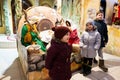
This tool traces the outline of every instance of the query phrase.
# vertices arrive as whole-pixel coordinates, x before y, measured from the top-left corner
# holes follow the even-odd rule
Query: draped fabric
[[[21,37],[21,41],[22,45],[24,45],[26,47],[33,44],[37,44],[40,45],[42,51],[46,51],[46,49],[43,43],[38,36],[39,36],[37,33],[32,31],[29,25],[25,24],[22,29]]]

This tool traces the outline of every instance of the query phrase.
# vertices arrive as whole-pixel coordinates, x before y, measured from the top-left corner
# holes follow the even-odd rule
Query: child
[[[80,41],[81,53],[82,58],[83,56],[83,67],[82,65],[83,71],[83,75],[86,76],[90,74],[91,73],[92,63],[93,58],[96,56],[96,50],[98,50],[100,46],[100,42],[101,38],[99,32],[97,31],[95,26],[93,22],[92,21],[88,21],[86,24],[86,30],[82,33]]]
[[[66,22],[65,22],[67,27],[71,30],[71,32],[69,42],[71,44],[79,44],[80,39],[79,39],[77,31],[77,29],[72,29],[72,25],[71,25],[70,21],[66,20]]]
[[[51,41],[51,46],[48,48],[47,53],[46,59],[45,61],[45,65],[49,72],[49,76],[50,76],[52,80],[70,80],[71,76],[71,72],[70,63],[71,65],[70,60],[70,58],[72,50],[72,46],[68,44],[68,43],[70,36],[70,29],[66,27],[62,26],[58,26],[60,27],[55,27],[51,29],[54,31],[54,37]]]
[[[77,29],[76,28],[73,28],[73,26],[70,21],[68,20],[65,21],[66,26],[71,30],[70,39],[69,39],[69,44],[73,45],[73,53],[71,54],[71,62],[75,61],[76,63],[80,63],[81,62],[80,48],[79,48],[79,42],[80,42],[80,40],[78,36]],[[78,47],[78,48],[77,47]],[[75,48],[76,48],[76,49]],[[75,49],[75,50],[74,49]]]
[[[103,11],[98,11],[96,15],[96,20],[95,18],[94,22],[97,27],[97,29],[101,36],[101,42],[100,47],[98,51],[99,61],[99,67],[105,72],[109,71],[107,70],[109,69],[104,66],[103,51],[102,53],[103,46],[104,48],[108,41],[108,32],[106,23],[104,21],[104,16]],[[94,57],[94,62],[96,62],[96,60]]]

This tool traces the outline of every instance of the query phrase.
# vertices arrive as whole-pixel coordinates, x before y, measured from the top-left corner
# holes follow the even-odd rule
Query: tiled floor
[[[9,76],[10,76],[12,80],[26,80],[25,75],[24,77],[23,71],[21,67],[21,65],[19,59],[20,58],[16,58],[10,67],[5,71],[4,75]]]
[[[92,73],[89,75],[85,77],[81,74],[78,72],[80,71],[78,71],[72,74],[74,75],[72,76],[71,80],[120,80],[120,75],[119,77],[120,71],[120,57],[112,56],[114,55],[104,54],[105,62],[105,64],[108,68],[108,72],[104,72],[96,65],[95,64],[93,68],[92,69]]]
[[[18,56],[17,50],[16,48],[12,49],[14,48],[10,49],[11,48],[7,49],[0,49],[0,64],[1,62],[0,67],[0,80],[26,80],[26,79],[23,73],[20,62]],[[119,77],[120,71],[120,57],[112,56],[114,55],[104,54],[105,62],[106,65],[109,69],[110,70],[106,73],[104,72],[100,69],[99,68],[97,65],[94,65],[92,69],[92,73],[90,75],[86,76],[86,77],[79,73],[79,71],[73,73],[73,75],[71,79],[72,80],[120,80],[120,75]]]
[[[22,70],[20,62],[18,56],[17,50],[18,49],[14,48],[9,49],[11,48],[7,49],[0,49],[0,64],[1,62],[0,67],[0,80],[26,80]]]

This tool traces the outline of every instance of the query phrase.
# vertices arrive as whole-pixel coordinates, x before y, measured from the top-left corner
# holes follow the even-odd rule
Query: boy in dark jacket
[[[96,15],[96,20],[95,18],[94,22],[97,27],[97,29],[101,36],[101,45],[98,51],[99,59],[99,67],[105,72],[109,71],[107,70],[109,69],[104,66],[103,52],[102,49],[103,51],[103,47],[105,47],[105,46],[108,42],[108,32],[106,23],[104,21],[104,15],[103,11],[99,10],[101,11],[98,11]],[[96,59],[94,57],[94,62],[98,63],[97,62]]]

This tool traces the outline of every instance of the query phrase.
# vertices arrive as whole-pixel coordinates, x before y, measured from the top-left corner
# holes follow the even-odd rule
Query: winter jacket
[[[81,55],[82,57],[93,58],[96,56],[96,50],[98,50],[100,46],[101,38],[99,33],[96,29],[95,31],[89,31],[91,32],[87,31],[83,32],[81,36],[80,43],[81,51]]]
[[[97,29],[101,36],[101,46],[99,47],[105,47],[105,45],[108,41],[108,32],[106,23],[102,20],[94,20],[94,23],[97,27]]]
[[[61,42],[57,40],[52,39],[51,42],[51,46],[48,48],[47,53],[46,60],[45,61],[45,65],[48,70],[49,70],[49,74],[52,79],[53,80],[70,80],[71,76],[71,70],[70,66],[71,62],[70,64],[70,58],[72,50],[72,46],[67,44],[68,43]]]
[[[71,31],[69,42],[71,44],[79,44],[80,39],[79,38],[77,33],[77,29],[73,29],[75,30]]]

